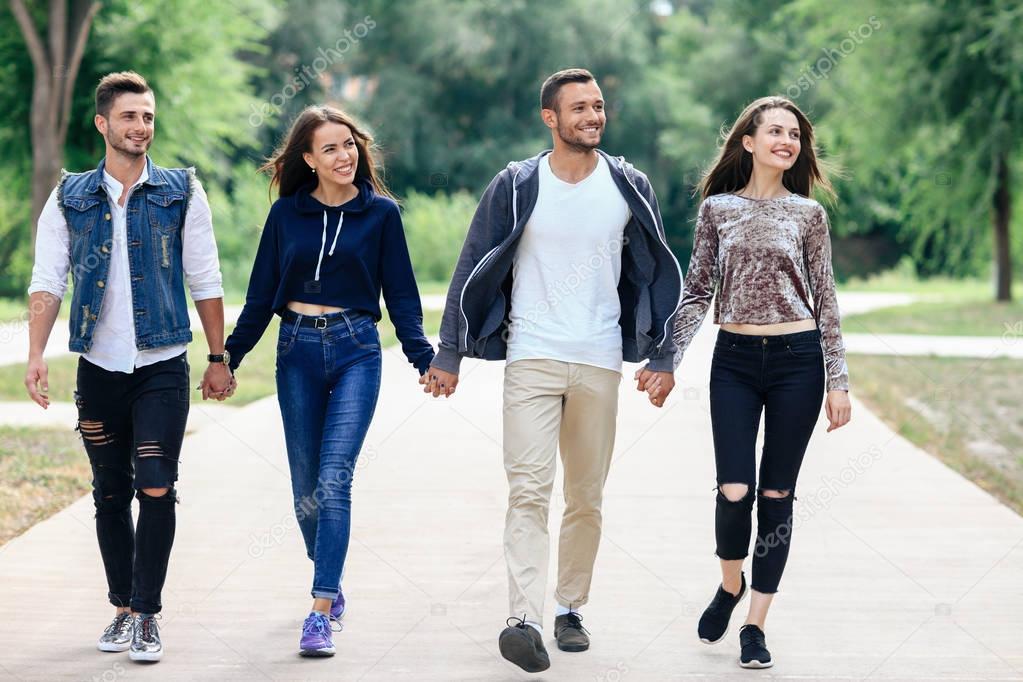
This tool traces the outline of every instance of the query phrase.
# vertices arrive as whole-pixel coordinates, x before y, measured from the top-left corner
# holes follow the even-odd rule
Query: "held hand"
[[[454,394],[458,383],[458,375],[441,370],[431,366],[424,375],[420,376],[419,383],[424,386],[423,393],[432,394],[434,398],[442,395],[449,397]]]
[[[233,394],[237,384],[229,368],[221,363],[210,363],[204,375],[201,385],[203,401],[211,397],[221,402]]]
[[[672,372],[654,371],[645,368],[636,371],[637,391],[647,391],[651,403],[656,407],[663,407],[665,401],[675,386],[674,374]]]
[[[830,432],[847,424],[851,418],[851,404],[848,396],[848,392],[843,390],[833,390],[828,392],[825,407],[827,419],[829,420],[829,426],[826,432]]]
[[[32,400],[44,409],[48,408],[50,401],[48,395],[49,391],[48,380],[48,367],[46,362],[40,357],[36,358],[30,358],[27,367],[24,383],[28,393]]]

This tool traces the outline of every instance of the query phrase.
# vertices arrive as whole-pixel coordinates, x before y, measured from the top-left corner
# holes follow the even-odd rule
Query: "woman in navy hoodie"
[[[371,151],[372,140],[347,114],[328,106],[312,106],[299,114],[283,144],[261,170],[271,171],[280,196],[270,209],[252,270],[244,309],[226,345],[229,366],[235,371],[261,337],[274,313],[281,317],[277,351],[276,379],[291,474],[295,510],[313,568],[313,608],[303,626],[299,652],[306,656],[333,656],[331,622],[344,614],[345,602],[339,585],[349,542],[352,479],[356,462],[375,409],[381,381],[381,346],[376,326],[381,316],[379,303],[381,291],[406,357],[422,376],[435,355],[423,332],[421,304],[397,205],[377,175]]]

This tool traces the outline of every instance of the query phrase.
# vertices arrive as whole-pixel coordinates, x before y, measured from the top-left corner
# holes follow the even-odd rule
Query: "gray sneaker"
[[[156,620],[158,616],[154,614],[137,614],[134,618],[132,628],[132,637],[129,656],[132,661],[156,662],[161,659],[163,651],[162,645]]]
[[[128,611],[117,615],[104,631],[97,643],[97,647],[100,651],[109,652],[122,652],[128,650],[131,644],[132,634],[132,616]]]

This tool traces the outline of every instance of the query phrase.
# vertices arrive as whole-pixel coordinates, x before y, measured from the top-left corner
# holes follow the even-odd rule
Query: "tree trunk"
[[[1009,228],[1011,217],[1011,196],[1009,163],[1006,152],[1001,152],[998,158],[996,171],[997,176],[993,202],[994,251],[996,271],[996,300],[1002,302],[1011,301],[1012,270]]]
[[[76,78],[93,18],[101,3],[93,0],[72,0],[72,11],[69,19],[65,0],[50,0],[45,43],[23,0],[10,0],[11,9],[17,21],[33,63],[34,73],[33,90],[30,115],[30,131],[33,154],[31,231],[34,250],[38,218],[49,195],[57,181],[63,161],[63,150],[69,124],[74,82]]]

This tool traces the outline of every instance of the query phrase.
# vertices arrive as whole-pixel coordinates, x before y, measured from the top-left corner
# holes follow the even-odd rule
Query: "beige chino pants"
[[[613,453],[621,373],[583,364],[544,360],[518,360],[506,366],[503,397],[504,459],[509,485],[509,499],[503,544],[509,576],[510,615],[541,624],[547,580],[549,553],[548,511],[556,470],[556,454],[559,448],[564,469],[565,508],[560,532],[556,599],[561,606],[578,608],[588,601],[594,563],[600,540],[602,493]]]

